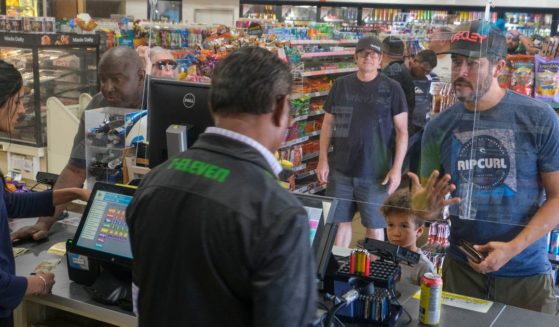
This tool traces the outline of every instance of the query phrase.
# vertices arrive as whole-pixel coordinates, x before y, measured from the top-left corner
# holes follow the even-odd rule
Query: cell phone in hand
[[[485,255],[480,252],[474,248],[473,244],[467,241],[463,240],[462,240],[458,246],[459,249],[470,259],[474,262],[478,264],[485,259]]]

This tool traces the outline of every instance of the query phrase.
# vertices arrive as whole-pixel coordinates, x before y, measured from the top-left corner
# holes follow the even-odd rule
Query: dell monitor
[[[155,78],[150,78],[147,94],[148,102],[148,156],[150,169],[162,163],[168,159],[167,137],[166,130],[172,125],[184,125],[187,129],[187,147],[190,147],[197,139],[199,134],[203,133],[207,127],[214,125],[209,109],[209,84],[203,84]]]
[[[335,199],[327,198],[311,195],[293,193],[302,203],[307,213],[309,221],[310,241],[314,253],[318,279],[323,280],[326,274],[327,269],[336,235],[337,229],[337,225],[333,223],[333,214],[338,201]]]

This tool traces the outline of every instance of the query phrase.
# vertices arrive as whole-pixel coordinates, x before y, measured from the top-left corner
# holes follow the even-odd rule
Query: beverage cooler
[[[438,25],[457,24],[483,18],[485,6],[428,5],[410,1],[390,1],[390,3],[374,2],[354,2],[348,1],[332,2],[310,1],[291,1],[241,0],[241,17],[257,19],[268,19],[300,25],[304,25],[310,22],[327,22],[343,26],[371,26],[380,31],[393,30],[399,30],[405,27],[409,30],[434,27]],[[495,23],[500,18],[504,20],[506,29],[516,29],[525,34],[530,35],[536,34],[544,37],[558,34],[559,7],[547,8],[537,8],[505,7],[500,6],[492,8],[490,20]]]

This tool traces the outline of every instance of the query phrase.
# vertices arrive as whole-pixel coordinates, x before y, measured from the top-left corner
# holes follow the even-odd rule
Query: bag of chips
[[[535,98],[547,102],[559,102],[559,58],[547,58],[537,55],[536,56],[536,87]]]
[[[507,63],[503,69],[498,77],[498,82],[500,87],[505,89],[509,89],[511,85],[511,82],[512,68],[509,61]]]
[[[511,71],[510,89],[523,95],[532,96],[534,87],[534,60],[532,56],[524,55],[513,55],[506,58],[510,61]]]

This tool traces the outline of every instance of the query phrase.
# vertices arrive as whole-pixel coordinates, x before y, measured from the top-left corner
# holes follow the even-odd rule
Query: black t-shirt
[[[384,74],[398,82],[402,88],[404,92],[409,110],[411,112],[415,106],[415,94],[414,90],[413,77],[403,61],[393,61],[381,71],[384,73]]]
[[[393,80],[381,74],[371,81],[367,82],[360,81],[355,73],[337,79],[330,91],[324,107],[326,111],[334,116],[333,129],[331,139],[334,149],[329,158],[330,167],[348,176],[378,179],[382,180],[391,167],[394,152],[395,132],[392,117],[408,111],[403,91],[399,84]]]
[[[435,74],[431,73],[426,79],[414,79],[415,91],[415,107],[411,118],[413,126],[409,127],[408,130],[412,130],[412,129],[416,132],[424,127],[427,121],[427,114],[431,111],[432,105],[432,96],[429,91],[430,91],[431,83],[439,81],[439,77]]]

